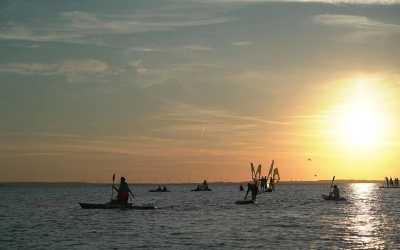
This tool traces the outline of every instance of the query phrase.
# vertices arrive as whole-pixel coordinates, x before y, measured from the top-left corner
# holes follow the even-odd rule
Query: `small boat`
[[[213,190],[209,188],[205,189],[201,189],[195,188],[197,189],[193,189],[190,191],[195,192],[207,191],[211,191]]]
[[[113,201],[106,203],[79,203],[82,209],[127,209],[146,210],[150,210],[158,208],[152,204],[136,205],[131,204],[133,203],[128,203],[126,206],[120,203]]]
[[[197,185],[197,187],[196,188],[191,190],[192,192],[205,191],[212,191],[209,187],[207,182],[205,179],[202,184]]]
[[[149,190],[149,192],[170,192],[170,190],[165,190],[151,189],[153,190]]]
[[[163,186],[159,186],[155,189],[149,190],[149,192],[170,192],[165,186],[161,187]]]
[[[250,204],[254,204],[256,202],[253,200],[239,200],[235,202],[235,204],[240,205]]]
[[[322,194],[322,198],[325,200],[338,201],[346,201],[346,199],[347,198],[341,197],[338,199],[333,199],[333,197],[328,195]]]

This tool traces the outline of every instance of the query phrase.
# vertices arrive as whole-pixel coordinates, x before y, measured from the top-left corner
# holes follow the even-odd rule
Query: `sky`
[[[262,164],[264,175],[273,158],[283,180],[310,180],[329,179],[334,175],[339,179],[381,179],[385,176],[399,176],[400,124],[400,1],[356,0],[301,1],[225,0],[107,0],[41,1],[2,0],[0,8],[0,182],[29,181],[55,181],[109,182],[113,173],[126,176],[129,183],[152,182],[166,183],[173,182],[224,181],[247,181],[250,177],[250,162]]]

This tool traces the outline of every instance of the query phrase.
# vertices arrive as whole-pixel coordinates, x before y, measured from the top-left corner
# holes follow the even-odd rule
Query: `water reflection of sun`
[[[372,183],[356,183],[351,185],[354,204],[352,208],[350,219],[350,228],[352,232],[352,241],[355,241],[356,244],[360,244],[364,247],[374,249],[382,247],[384,241],[381,237],[382,235],[378,234],[381,223],[380,219],[379,210],[379,204],[375,198],[374,189],[376,189],[376,184]]]

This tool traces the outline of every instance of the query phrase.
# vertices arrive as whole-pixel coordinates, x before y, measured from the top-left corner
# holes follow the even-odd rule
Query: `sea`
[[[154,204],[159,208],[154,210],[89,210],[80,208],[79,202],[103,203],[110,200],[112,193],[110,185],[88,184],[36,184],[0,184],[0,249],[190,249],[400,249],[400,189],[379,189],[380,183],[339,183],[341,193],[348,201],[324,201],[320,195],[329,192],[329,183],[282,183],[278,185],[275,192],[258,194],[256,204],[236,205],[235,201],[243,199],[245,192],[239,191],[239,184],[210,184],[211,192],[191,192],[195,184],[166,185],[171,192],[161,193],[147,192],[157,186],[129,184],[136,196],[135,204]]]

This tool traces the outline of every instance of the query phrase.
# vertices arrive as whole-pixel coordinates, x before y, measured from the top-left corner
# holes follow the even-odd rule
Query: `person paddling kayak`
[[[334,185],[333,188],[332,193],[331,191],[330,196],[333,198],[331,199],[338,200],[340,199],[340,191],[337,185]]]
[[[113,188],[118,192],[117,200],[122,204],[128,205],[129,195],[130,193],[134,198],[134,195],[130,189],[127,182],[126,181],[125,177],[121,177],[119,187],[117,188],[114,184]]]

